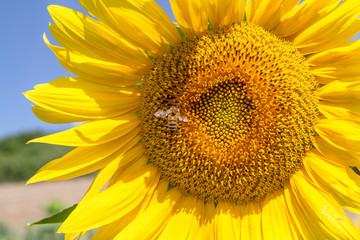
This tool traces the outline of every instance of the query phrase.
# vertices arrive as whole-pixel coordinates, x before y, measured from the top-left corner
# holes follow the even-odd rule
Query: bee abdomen
[[[172,131],[172,132],[176,130],[177,126],[177,121],[175,120],[169,120],[168,123],[170,131]]]
[[[172,132],[176,130],[177,126],[176,124],[169,124],[169,128],[171,132],[172,130]]]

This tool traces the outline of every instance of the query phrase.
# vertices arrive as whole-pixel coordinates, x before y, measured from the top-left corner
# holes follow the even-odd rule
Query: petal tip
[[[36,180],[35,177],[36,175],[32,177],[25,183],[25,187],[26,186],[30,184],[34,184],[32,183],[40,182]]]
[[[47,8],[48,11],[51,15],[53,13],[60,8],[61,8],[61,6],[52,4],[53,5],[48,5]]]

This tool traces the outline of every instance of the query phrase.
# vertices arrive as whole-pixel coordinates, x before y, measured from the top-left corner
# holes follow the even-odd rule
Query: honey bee
[[[180,116],[180,109],[179,105],[174,105],[169,108],[171,109],[165,110],[160,110],[154,113],[156,114],[153,114],[157,117],[161,117],[163,118],[167,117],[168,119],[168,125],[171,132],[173,132],[176,130],[177,126],[178,120],[185,122],[188,122],[188,120],[186,117],[182,116]]]

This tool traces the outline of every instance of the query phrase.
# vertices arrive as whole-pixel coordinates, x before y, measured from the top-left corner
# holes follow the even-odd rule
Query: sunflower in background
[[[163,10],[152,0],[79,0],[82,5],[94,18],[64,7],[50,6],[49,11],[55,23],[50,25],[51,34],[63,47],[54,46],[44,37],[46,43],[66,69],[78,76],[59,78],[25,93],[26,97],[36,104],[33,108],[34,114],[43,121],[51,123],[85,122],[79,126],[31,141],[78,147],[62,158],[53,160],[43,167],[29,182],[66,180],[99,170],[93,183],[79,204],[58,230],[67,234],[65,239],[72,239],[94,228],[99,228],[92,239],[359,239],[359,233],[341,208],[360,213],[360,177],[349,167],[360,167],[360,41],[349,41],[360,31],[360,0],[304,0],[219,0],[169,0],[176,19],[175,25]]]

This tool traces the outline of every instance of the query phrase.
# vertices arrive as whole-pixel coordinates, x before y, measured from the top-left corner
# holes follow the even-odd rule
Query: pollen
[[[142,79],[140,114],[143,138],[150,161],[160,169],[163,177],[187,194],[193,195],[208,201],[228,200],[244,204],[249,201],[258,201],[271,192],[284,187],[294,173],[299,170],[306,154],[312,147],[315,134],[314,127],[318,117],[317,106],[317,83],[303,57],[290,42],[280,38],[258,26],[243,23],[214,29],[203,35],[187,39],[177,46],[171,46],[163,56],[155,61],[154,67]],[[173,106],[179,106],[176,131],[169,130],[169,118],[155,116],[156,112],[169,110]]]

